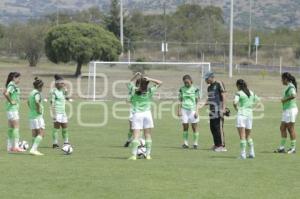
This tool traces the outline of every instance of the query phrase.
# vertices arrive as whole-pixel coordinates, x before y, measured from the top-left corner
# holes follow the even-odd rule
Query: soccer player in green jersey
[[[8,132],[7,151],[10,152],[24,152],[24,150],[20,148],[19,147],[19,141],[20,137],[19,130],[19,118],[20,96],[20,89],[17,85],[21,82],[20,81],[21,74],[17,72],[10,72],[8,76],[5,87],[6,87],[3,93],[6,99],[6,104],[5,102],[8,121],[9,127]]]
[[[153,96],[157,89],[161,86],[162,82],[158,80],[147,77],[142,77],[139,75],[135,75],[130,81],[128,85],[128,89],[131,94],[130,100],[132,108],[132,112],[133,114],[132,119],[133,139],[130,145],[131,149],[132,155],[129,159],[132,160],[136,160],[138,147],[140,144],[140,135],[142,129],[144,131],[146,150],[146,159],[151,159],[151,152],[152,144],[151,131],[154,127],[152,115],[151,110],[151,104]],[[140,82],[139,87],[135,86],[134,82],[138,77]],[[155,84],[149,87],[149,83]]]
[[[240,146],[241,150],[240,157],[241,159],[245,159],[247,158],[246,149],[247,143],[249,147],[249,158],[255,158],[254,144],[253,140],[250,136],[253,122],[253,107],[259,100],[259,98],[250,90],[249,90],[245,81],[241,79],[240,79],[236,81],[236,86],[238,90],[238,91],[235,95],[233,106],[238,113],[237,114],[237,121],[236,125],[240,138]]]
[[[199,121],[199,117],[198,112],[199,108],[198,104],[200,97],[199,89],[194,86],[193,87],[193,82],[191,76],[189,75],[185,75],[184,77],[183,75],[183,80],[184,86],[180,88],[179,93],[179,100],[180,102],[178,108],[178,116],[181,117],[183,128],[183,140],[184,142],[182,146],[184,148],[189,148],[188,137],[189,124],[192,124],[191,125],[193,132],[193,148],[196,149],[198,148],[199,133],[197,130],[197,126]]]
[[[34,80],[33,84],[34,88],[31,92],[28,98],[29,115],[30,123],[30,127],[32,131],[33,143],[30,152],[30,154],[38,156],[41,156],[45,154],[43,154],[38,151],[38,147],[43,138],[45,134],[45,123],[43,117],[44,110],[43,103],[42,94],[41,96],[42,89],[44,84],[42,80],[37,77]]]
[[[54,123],[53,129],[52,132],[53,144],[53,148],[59,148],[58,141],[58,136],[60,128],[62,129],[62,136],[64,140],[64,144],[69,144],[69,134],[67,129],[68,125],[68,119],[65,108],[66,102],[66,100],[69,100],[67,89],[66,90],[65,85],[63,77],[59,75],[55,75],[55,88],[51,89],[50,93],[49,94],[49,100],[51,104]]]
[[[286,72],[282,74],[282,84],[286,87],[283,92],[283,96],[281,100],[283,110],[282,114],[282,118],[280,127],[281,135],[281,140],[280,145],[278,149],[273,152],[278,153],[285,153],[285,146],[287,138],[287,132],[289,132],[290,136],[291,144],[290,148],[287,152],[288,154],[292,154],[296,153],[296,137],[295,124],[298,112],[297,103],[296,104],[297,88],[297,83],[295,77],[290,74],[291,73]]]

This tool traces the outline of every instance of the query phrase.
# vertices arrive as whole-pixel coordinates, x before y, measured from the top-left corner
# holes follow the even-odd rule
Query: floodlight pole
[[[230,42],[229,47],[230,45],[229,50],[229,78],[232,78],[233,74],[232,67],[233,69],[233,18],[234,0],[231,0],[230,18]]]
[[[123,16],[123,0],[120,0],[120,40],[122,48],[122,55],[124,51],[124,31]]]

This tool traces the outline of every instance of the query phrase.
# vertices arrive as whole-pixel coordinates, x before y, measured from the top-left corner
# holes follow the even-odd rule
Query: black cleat
[[[198,149],[198,145],[193,145],[193,149],[196,149],[194,150]]]
[[[274,153],[286,153],[285,149],[284,148],[282,149],[279,148],[275,150]]]
[[[55,149],[59,148],[59,145],[57,144],[53,144],[52,148],[53,146],[53,149]]]
[[[127,147],[125,148],[129,147],[129,146],[131,142],[130,141],[126,141],[126,144],[125,142],[124,147]]]
[[[184,144],[182,146],[183,149],[188,149],[190,147],[188,145]]]

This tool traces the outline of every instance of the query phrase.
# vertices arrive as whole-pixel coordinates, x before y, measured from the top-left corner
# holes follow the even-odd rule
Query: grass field
[[[162,119],[155,121],[156,126],[153,137],[153,160],[146,160],[128,161],[129,150],[122,147],[127,135],[127,120],[115,120],[110,111],[113,102],[108,102],[109,109],[108,113],[108,124],[102,128],[84,127],[79,126],[77,122],[78,116],[76,110],[70,122],[71,141],[74,147],[74,153],[69,156],[63,155],[61,151],[51,149],[51,121],[48,110],[46,113],[47,135],[41,146],[41,152],[45,153],[45,157],[33,157],[27,154],[8,154],[4,151],[6,136],[6,126],[5,119],[1,120],[1,140],[0,165],[1,169],[0,180],[0,198],[13,198],[18,197],[31,199],[76,198],[123,198],[173,198],[183,199],[198,198],[210,199],[221,198],[252,198],[273,199],[278,198],[297,199],[300,195],[300,186],[299,177],[300,160],[298,155],[280,155],[271,153],[279,143],[279,133],[278,129],[280,116],[280,107],[278,103],[265,102],[265,116],[262,120],[258,120],[254,122],[253,136],[256,147],[257,158],[253,160],[238,160],[239,148],[239,140],[234,125],[234,120],[226,120],[225,129],[227,146],[229,151],[225,153],[215,153],[209,150],[212,140],[208,128],[208,121],[204,119],[200,122],[200,140],[201,146],[199,150],[184,150],[180,148],[181,142],[181,133],[179,121],[171,117],[170,113],[165,112]],[[85,107],[81,117],[83,121],[95,122],[103,118],[103,111],[99,105],[92,104]],[[28,128],[27,111],[23,103],[21,114],[21,134],[24,140],[30,140],[30,132]],[[4,118],[5,114],[2,109],[0,115]],[[73,103],[75,110],[79,102]],[[206,114],[203,109],[202,116]]]

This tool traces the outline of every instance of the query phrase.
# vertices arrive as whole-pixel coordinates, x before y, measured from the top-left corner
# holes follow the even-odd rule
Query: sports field
[[[216,153],[209,150],[212,144],[212,140],[207,119],[201,119],[200,124],[200,150],[185,150],[181,148],[182,141],[180,121],[172,117],[170,112],[164,111],[161,118],[155,120],[155,127],[153,137],[153,149],[152,160],[127,161],[130,154],[129,149],[122,147],[126,138],[128,130],[128,121],[114,118],[111,111],[114,101],[101,102],[108,105],[107,116],[99,103],[86,105],[79,115],[77,111],[82,100],[76,99],[73,103],[74,113],[70,121],[71,142],[74,148],[74,154],[67,156],[60,151],[51,149],[51,120],[48,109],[45,114],[47,135],[41,146],[40,151],[46,154],[42,157],[34,157],[27,154],[7,154],[5,150],[6,130],[6,116],[1,107],[0,136],[1,143],[0,160],[1,173],[0,178],[0,198],[37,198],[41,199],[48,198],[81,198],[89,199],[100,198],[123,198],[183,199],[200,198],[206,199],[227,198],[231,199],[252,198],[273,199],[277,198],[296,199],[300,197],[300,160],[298,154],[292,155],[273,154],[273,150],[278,146],[280,140],[279,131],[281,112],[281,105],[275,100],[264,100],[264,111],[256,114],[264,114],[264,118],[254,121],[253,137],[255,144],[257,157],[253,160],[238,160],[239,150],[239,139],[234,125],[235,119],[227,120],[225,124],[225,133],[228,152],[224,153]],[[265,79],[262,87],[256,86],[258,93],[267,97],[279,97],[281,90],[279,78],[271,76]],[[23,140],[31,141],[28,125],[27,108],[24,100],[21,110],[21,134]],[[108,119],[108,123],[102,127],[86,127],[78,124],[78,118],[89,123],[101,121],[104,117]],[[258,85],[262,78],[256,75],[244,75],[243,78],[251,79],[251,85]],[[226,80],[224,76],[230,92],[234,92],[234,86],[229,84],[235,80]],[[178,84],[180,84],[182,72],[178,72]],[[29,75],[22,78],[31,80],[33,76]],[[168,78],[164,78],[167,87],[170,83]],[[231,98],[229,98],[228,105],[233,111],[231,104]],[[154,75],[163,74],[160,72],[149,72]],[[205,108],[200,115],[206,116]],[[118,78],[118,74],[114,70],[115,78]],[[128,112],[123,112],[122,116],[127,116]],[[295,127],[300,130],[298,123]],[[274,89],[272,85],[276,85]]]

